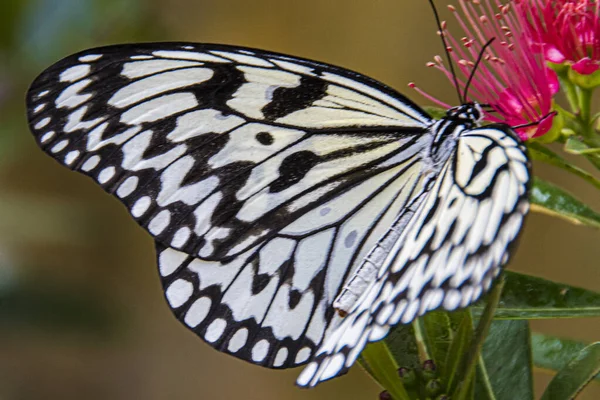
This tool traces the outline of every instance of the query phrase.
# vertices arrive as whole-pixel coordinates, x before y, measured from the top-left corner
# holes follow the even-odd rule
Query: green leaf
[[[384,340],[368,344],[361,354],[360,359],[361,364],[374,378],[380,385],[388,391],[394,400],[411,400],[403,385],[397,373],[398,367]]]
[[[584,156],[592,164],[598,169],[600,169],[600,146],[589,146],[581,140],[574,136],[570,136],[566,141],[564,148],[565,151],[570,153]]]
[[[531,339],[534,365],[539,368],[551,371],[557,371],[563,369],[568,363],[572,359],[587,346],[586,344],[568,339],[559,338],[552,336],[534,333]],[[600,373],[593,378],[600,381]]]
[[[549,384],[540,400],[566,400],[575,398],[600,371],[600,342],[596,342],[584,348],[562,369],[556,375]]]
[[[453,334],[451,326],[451,322],[447,312],[439,311],[434,311],[426,314],[417,320],[416,323],[420,331],[422,339],[422,343],[426,351],[426,358],[434,361],[436,368],[440,371],[440,375],[444,375],[446,360]]]
[[[476,400],[512,400],[516,399],[523,400],[533,399],[532,357],[530,349],[530,336],[529,323],[525,321],[507,321],[495,320],[492,324],[483,346],[482,353],[478,367],[476,385]]]
[[[594,186],[600,189],[600,181],[586,171],[570,163],[546,147],[536,142],[529,141],[527,145],[530,157],[534,160],[538,160],[557,167],[578,176]]]
[[[419,344],[417,341],[413,324],[397,324],[390,332],[384,340],[390,353],[398,366],[409,369],[412,374],[416,374],[421,368],[421,360],[419,352]],[[408,385],[404,386],[405,390],[409,393],[409,397],[413,398],[418,395],[418,383],[416,382],[409,387]]]
[[[419,356],[418,345],[416,341],[413,325],[399,324],[390,331],[385,340],[391,354],[399,366],[414,370],[419,368],[421,363]]]
[[[596,228],[600,228],[600,214],[595,211],[583,203],[565,190],[539,178],[534,177],[530,194],[531,210],[562,218],[572,223],[588,226]]]
[[[565,151],[574,154],[580,155],[589,154],[600,153],[600,148],[594,148],[590,147],[585,143],[576,137],[571,136],[567,140],[564,147]]]
[[[564,284],[554,282],[541,278],[509,271],[504,271],[506,282],[499,305],[496,310],[495,319],[538,319],[591,317],[600,316],[600,294],[587,290]],[[480,301],[471,307],[474,316],[480,316],[484,306],[484,302]]]
[[[455,319],[458,315],[462,316],[460,323],[448,350],[445,366],[444,374],[442,376],[443,381],[447,383],[447,393],[454,393],[459,383],[459,373],[464,368],[463,363],[463,359],[464,355],[468,350],[473,337],[473,321],[470,312],[463,310],[453,312]]]
[[[437,107],[430,106],[427,106],[423,107],[425,111],[435,119],[440,119],[446,116],[447,115],[447,111],[448,110]]]

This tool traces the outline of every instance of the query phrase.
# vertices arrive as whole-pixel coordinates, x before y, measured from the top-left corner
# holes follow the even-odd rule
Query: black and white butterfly
[[[368,342],[383,339],[394,324],[407,323],[433,309],[453,310],[471,304],[487,291],[504,266],[528,210],[529,161],[519,137],[506,124],[480,125],[481,109],[472,102],[448,111],[446,118],[435,120],[399,93],[374,80],[342,68],[265,51],[218,45],[178,43],[160,43],[111,46],[84,51],[52,65],[33,82],[27,97],[30,126],[41,149],[66,166],[89,176],[126,205],[134,219],[154,237],[160,275],[168,303],[178,320],[213,347],[241,359],[270,368],[287,368],[309,363],[296,382],[309,387],[346,372]]]

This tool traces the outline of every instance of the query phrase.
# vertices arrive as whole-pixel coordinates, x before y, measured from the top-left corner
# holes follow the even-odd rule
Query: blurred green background
[[[150,0],[3,0],[0,4],[0,400],[59,399],[338,399],[376,399],[379,389],[357,366],[349,375],[308,391],[298,389],[292,384],[298,371],[272,371],[256,367],[216,352],[181,326],[171,315],[163,297],[155,265],[153,242],[133,221],[122,206],[85,177],[69,172],[38,150],[26,126],[24,95],[31,80],[52,62],[84,48],[122,42],[170,40],[235,44],[272,50],[341,65],[366,74],[407,93],[409,80],[448,102],[456,103],[451,86],[441,75],[423,65],[442,49],[427,1],[377,0]],[[600,292],[600,232],[536,214],[529,218],[519,250],[509,268]],[[600,319],[533,322],[534,330],[588,342],[600,339]],[[535,173],[564,187],[600,210],[598,191],[561,171],[536,164]],[[600,399],[600,384],[588,389],[581,399]],[[538,394],[549,378],[540,372],[536,376]],[[414,93],[408,94],[419,103],[427,104]]]

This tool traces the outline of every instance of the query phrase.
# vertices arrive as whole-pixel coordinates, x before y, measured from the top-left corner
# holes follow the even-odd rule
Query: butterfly
[[[215,349],[268,368],[286,368],[307,364],[296,383],[306,388],[347,372],[368,342],[381,340],[395,324],[406,324],[433,309],[453,310],[470,305],[485,293],[507,263],[528,210],[530,164],[524,145],[509,126],[501,124],[482,125],[482,107],[472,102],[450,109],[445,117],[437,121],[403,95],[372,79],[339,67],[266,51],[221,45],[184,43],[121,44],[88,50],[66,58],[45,70],[32,84],[27,95],[28,120],[38,145],[48,154],[67,167],[88,176],[125,205],[134,219],[154,238],[159,272],[167,303],[178,320]]]

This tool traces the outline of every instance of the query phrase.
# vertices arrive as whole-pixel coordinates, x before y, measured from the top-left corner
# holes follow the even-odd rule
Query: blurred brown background
[[[267,371],[216,352],[177,323],[165,304],[156,271],[152,240],[131,219],[124,208],[91,181],[66,170],[39,151],[27,129],[23,98],[29,83],[42,69],[60,58],[84,48],[120,42],[169,40],[224,43],[262,48],[324,61],[357,70],[408,93],[407,82],[412,81],[448,102],[457,103],[450,85],[441,75],[423,65],[442,49],[431,12],[425,0],[252,0],[3,0],[0,4],[0,399],[149,399],[376,399],[380,389],[357,367],[347,376],[308,391],[297,389],[293,384],[297,371]],[[600,232],[536,214],[530,216],[518,253],[509,268],[600,292]],[[534,330],[589,342],[600,339],[600,319],[533,322]],[[599,192],[581,181],[558,170],[536,164],[535,174],[564,186],[600,210]],[[600,384],[588,389],[581,399],[600,399]],[[537,394],[548,381],[548,376],[537,373]],[[418,103],[427,104],[414,93],[409,93]],[[445,0],[437,2],[444,9]]]

